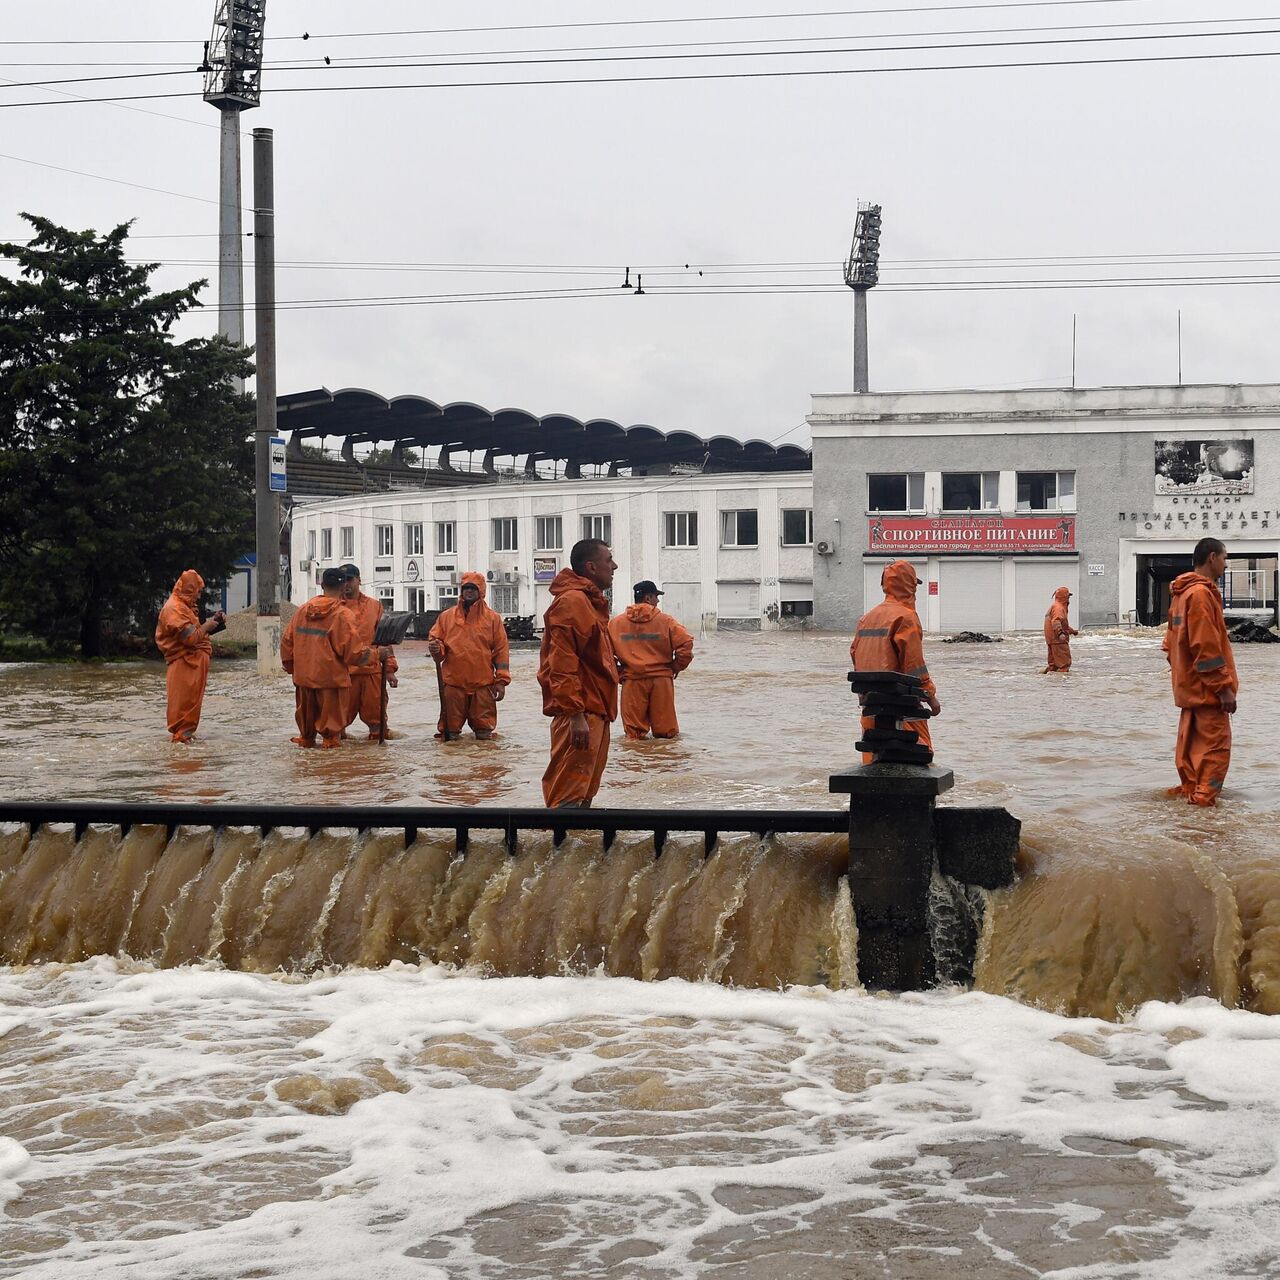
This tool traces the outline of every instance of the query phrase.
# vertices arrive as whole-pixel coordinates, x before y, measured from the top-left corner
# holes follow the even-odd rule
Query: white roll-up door
[[[718,617],[731,619],[758,618],[760,614],[760,583],[742,583],[720,582],[717,587],[718,601]]]
[[[939,567],[939,594],[941,629],[945,632],[976,631],[987,633],[1000,632],[1003,628],[1003,566],[1001,560],[967,561],[942,560]]]
[[[864,613],[882,602],[884,598],[881,577],[885,569],[891,561],[864,561],[864,586],[863,609]],[[923,620],[926,608],[927,574],[926,560],[909,560],[915,569],[921,584],[916,593],[916,607]],[[852,619],[850,625],[855,625],[858,619]]]
[[[1015,561],[1015,628],[1020,631],[1042,631],[1044,616],[1051,604],[1054,591],[1061,586],[1067,586],[1073,594],[1069,615],[1071,625],[1078,626],[1078,611],[1075,596],[1078,591],[1079,561],[1039,560]]]
[[[664,595],[660,599],[659,604],[661,608],[690,630],[697,631],[702,625],[701,586],[699,583],[677,583],[669,581],[663,584]]]

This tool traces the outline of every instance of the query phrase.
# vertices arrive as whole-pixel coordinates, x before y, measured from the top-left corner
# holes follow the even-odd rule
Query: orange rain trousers
[[[444,685],[444,716],[437,721],[437,736],[444,738],[446,716],[450,734],[460,734],[464,726],[470,727],[477,736],[493,734],[497,724],[497,704],[489,688],[483,688],[470,693],[457,687]]]
[[[599,788],[608,757],[610,740],[609,720],[587,712],[586,717],[590,738],[588,748],[576,750],[570,745],[571,715],[557,715],[552,718],[550,729],[551,745],[550,759],[542,781],[544,800],[547,808],[589,808]]]
[[[189,742],[198,728],[209,669],[210,656],[208,652],[195,651],[189,653],[182,658],[168,663],[166,670],[167,712],[167,726],[174,742]]]
[[[376,736],[382,719],[382,705],[381,701],[382,687],[381,673],[376,670],[372,673],[351,673],[349,689],[345,691],[345,727],[352,725],[358,716],[368,728],[371,736]]]
[[[927,720],[912,720],[903,722],[903,728],[915,730],[917,734],[919,743],[932,750],[932,742]],[[874,718],[863,716],[860,721],[863,732],[874,728]],[[869,765],[874,759],[873,754],[864,752],[862,756],[862,762]]]
[[[1215,806],[1229,767],[1232,736],[1230,715],[1224,711],[1207,707],[1181,709],[1175,752],[1175,762],[1181,785],[1173,793],[1181,792],[1193,804],[1203,807]]]
[[[1043,673],[1059,671],[1066,672],[1070,670],[1072,663],[1072,658],[1069,641],[1064,640],[1047,643],[1047,665]]]
[[[324,748],[338,748],[345,723],[346,689],[331,686],[315,688],[296,686],[295,691],[295,716],[300,735],[293,740],[303,747],[314,747],[317,733],[321,736]]]
[[[680,733],[676,715],[673,677],[668,675],[643,678],[626,678],[621,685],[621,711],[626,737],[630,739],[644,739],[652,729],[654,738],[674,738]]]

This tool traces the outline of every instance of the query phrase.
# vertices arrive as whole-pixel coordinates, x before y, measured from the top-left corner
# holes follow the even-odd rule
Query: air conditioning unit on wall
[[[815,543],[815,553],[821,556],[831,555],[835,549],[832,543],[826,540]]]

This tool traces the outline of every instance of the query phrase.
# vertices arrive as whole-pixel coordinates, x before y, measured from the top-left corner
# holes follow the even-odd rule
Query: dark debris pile
[[[999,643],[1003,641],[1003,637],[992,637],[981,632],[963,631],[955,635],[943,638],[942,643],[952,644],[957,643]]]

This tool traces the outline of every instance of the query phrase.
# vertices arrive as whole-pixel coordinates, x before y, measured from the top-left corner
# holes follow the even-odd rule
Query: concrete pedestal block
[[[280,646],[282,630],[281,619],[277,616],[265,616],[259,615],[256,621],[257,665],[257,673],[261,676],[275,676],[284,674],[280,659]]]

